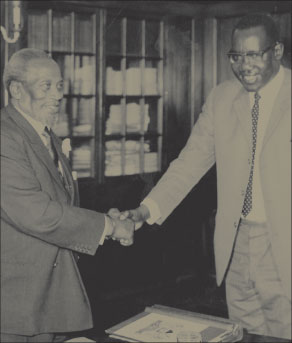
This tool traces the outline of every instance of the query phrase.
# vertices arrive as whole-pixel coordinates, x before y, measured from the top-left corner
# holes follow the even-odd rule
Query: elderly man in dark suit
[[[42,51],[34,49],[22,49],[12,56],[4,70],[4,83],[10,97],[10,104],[1,111],[1,342],[51,342],[55,340],[58,333],[84,330],[92,327],[92,319],[89,301],[76,264],[78,258],[77,253],[94,255],[98,247],[106,237],[111,237],[124,245],[130,245],[133,241],[134,226],[131,219],[124,223],[107,215],[78,207],[78,197],[77,182],[73,179],[68,162],[61,150],[60,142],[51,129],[58,117],[60,102],[63,96],[63,82],[58,65]]]

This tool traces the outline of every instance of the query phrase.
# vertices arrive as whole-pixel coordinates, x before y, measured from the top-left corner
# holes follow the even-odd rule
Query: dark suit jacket
[[[11,104],[1,111],[1,331],[7,333],[33,335],[40,333],[78,331],[92,327],[92,321],[90,305],[73,255],[78,252],[94,255],[104,230],[104,214],[77,207],[78,203],[77,192],[66,157],[62,154],[60,143],[55,135],[53,138],[65,173],[66,185],[65,189],[53,161],[38,134],[21,114]]]

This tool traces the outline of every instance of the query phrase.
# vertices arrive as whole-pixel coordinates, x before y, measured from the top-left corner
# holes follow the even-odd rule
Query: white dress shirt
[[[252,193],[252,208],[250,212],[246,217],[246,219],[258,222],[266,222],[266,216],[261,185],[259,166],[259,159],[264,136],[275,100],[279,91],[284,78],[284,70],[281,65],[279,71],[274,78],[267,83],[264,87],[260,89],[259,93],[261,97],[259,101],[259,115],[257,129],[257,141],[254,164],[253,184]],[[158,204],[153,199],[146,197],[141,203],[148,208],[150,215],[146,223],[150,224],[157,223],[161,216],[160,210]],[[254,92],[250,92],[249,95],[250,102],[249,104],[251,110],[254,103]]]

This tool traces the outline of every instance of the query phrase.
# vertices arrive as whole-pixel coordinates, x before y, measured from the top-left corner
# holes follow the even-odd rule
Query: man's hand
[[[135,230],[138,230],[143,224],[150,216],[149,210],[146,206],[142,204],[138,208],[121,212],[118,209],[114,208],[110,209],[108,213],[109,215],[119,219],[122,220],[129,218],[135,222]]]
[[[111,222],[113,227],[113,231],[111,235],[112,240],[117,240],[121,243],[120,244],[125,246],[129,246],[133,244],[134,240],[133,235],[134,237],[135,226],[133,221],[129,219],[123,220],[119,220],[120,212],[116,209],[111,209],[108,213],[109,217],[111,218]]]

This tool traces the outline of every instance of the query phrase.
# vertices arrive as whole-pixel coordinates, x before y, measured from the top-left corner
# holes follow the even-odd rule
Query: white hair
[[[11,57],[4,69],[3,76],[3,80],[4,86],[10,94],[9,89],[10,83],[13,81],[26,81],[27,77],[26,75],[27,71],[27,65],[29,61],[33,59],[42,58],[51,59],[45,51],[37,49],[29,48],[24,48],[14,53]]]

